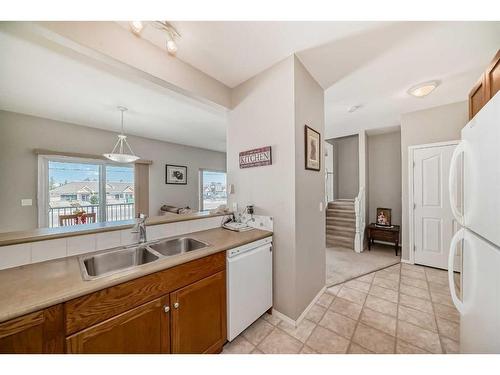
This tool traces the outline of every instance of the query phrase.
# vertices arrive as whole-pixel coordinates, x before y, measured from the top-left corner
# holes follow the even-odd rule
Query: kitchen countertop
[[[19,231],[0,233],[0,247],[10,245],[68,237],[78,235],[91,234],[132,228],[136,223],[136,219],[128,220],[110,222],[104,222],[71,226],[48,228],[39,228],[31,230]],[[146,225],[154,225],[207,218],[226,215],[230,215],[232,213],[224,213],[196,212],[195,213],[185,214],[158,216],[149,217],[146,221]]]
[[[0,271],[0,322],[4,321],[60,303],[112,286],[219,252],[243,245],[272,235],[272,232],[256,229],[244,232],[235,232],[219,228],[207,230],[183,235],[208,243],[209,247],[161,259],[151,263],[139,266],[133,269],[98,279],[87,281],[83,280],[77,257],[71,257],[54,260],[7,269]]]

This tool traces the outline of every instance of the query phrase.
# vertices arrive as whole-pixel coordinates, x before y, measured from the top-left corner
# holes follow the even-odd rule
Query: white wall
[[[183,94],[221,105],[227,108],[230,104],[230,88],[208,75],[177,58],[170,56],[164,51],[143,38],[139,38],[113,21],[83,21],[79,22],[59,21],[55,22],[47,21],[32,23],[18,23],[15,27],[22,28],[21,32],[35,33],[55,42],[70,48],[85,55],[100,59],[99,53],[122,62],[140,70],[169,84],[171,88]]]
[[[35,228],[37,224],[37,158],[33,151],[38,148],[51,150],[99,155],[110,151],[116,141],[116,133],[47,119],[4,111],[0,111],[0,192],[0,205],[2,212],[0,216],[0,232]],[[128,139],[135,153],[144,159],[148,159],[154,161],[150,168],[150,215],[157,215],[162,204],[167,203],[183,206],[188,205],[192,208],[198,209],[199,180],[198,175],[200,168],[226,170],[226,158],[224,153],[132,136]],[[186,165],[188,168],[188,185],[165,185],[165,166],[167,164]],[[33,199],[33,207],[21,207],[20,202],[23,198]]]
[[[376,209],[379,207],[392,208],[392,224],[401,225],[401,131],[387,133],[368,136],[368,171],[369,175],[368,184],[368,192],[369,197],[368,212],[369,222],[375,222],[376,218]]]
[[[323,286],[325,269],[324,214],[319,212],[319,202],[324,199],[324,172],[304,172],[304,122],[323,133],[323,99],[322,91],[296,59],[291,56],[233,89],[232,110],[228,115],[229,122],[227,134],[228,183],[235,184],[235,194],[229,197],[230,203],[237,202],[241,208],[248,204],[254,204],[257,214],[274,216],[274,308],[293,319],[297,319],[302,311]],[[268,145],[272,146],[273,165],[239,170],[238,159],[239,152]],[[308,239],[297,241],[300,236]],[[297,215],[305,216],[297,221]],[[311,224],[303,222],[311,219]]]
[[[445,141],[460,140],[460,131],[465,126],[468,121],[468,103],[464,101],[405,114],[401,115],[401,142],[402,184],[402,259],[409,260],[409,240],[408,217],[409,213],[408,196],[409,187],[408,184],[408,147],[414,145],[425,144]]]

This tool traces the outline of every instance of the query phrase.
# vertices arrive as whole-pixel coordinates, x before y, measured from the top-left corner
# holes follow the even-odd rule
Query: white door
[[[449,199],[448,180],[451,158],[456,144],[416,148],[413,152],[413,197],[414,201],[413,220],[414,255],[415,263],[439,268],[447,269],[449,249],[451,239],[459,227],[452,213]],[[458,265],[462,262],[458,261],[454,264]]]

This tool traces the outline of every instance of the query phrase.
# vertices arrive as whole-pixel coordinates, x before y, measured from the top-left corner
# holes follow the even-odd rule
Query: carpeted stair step
[[[340,201],[336,200],[334,201],[328,202],[327,208],[338,209],[354,209],[354,201]]]
[[[354,209],[350,210],[340,209],[327,209],[326,217],[327,216],[328,217],[351,218],[355,218],[355,213]]]
[[[327,247],[331,247],[335,246],[348,248],[353,250],[354,246],[354,238],[351,238],[337,235],[333,235],[327,234],[326,237]]]
[[[355,217],[345,217],[327,216],[326,219],[326,225],[346,226],[355,227],[356,223],[355,222]]]
[[[342,236],[350,238],[354,238],[355,234],[355,228],[339,226],[327,225],[326,228],[326,234],[328,234]]]

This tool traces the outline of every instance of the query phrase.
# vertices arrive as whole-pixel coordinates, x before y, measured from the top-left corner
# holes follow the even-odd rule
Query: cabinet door
[[[487,99],[486,87],[485,80],[485,75],[483,74],[480,79],[472,89],[469,94],[469,120],[473,118],[486,103]]]
[[[172,318],[172,353],[215,353],[220,351],[226,340],[226,275],[224,270],[211,276],[189,285],[170,294]]]
[[[46,309],[22,316],[0,324],[0,353],[15,354],[63,353],[64,340],[63,319],[63,309],[62,305],[56,305]]]
[[[486,73],[486,82],[487,100],[490,100],[500,89],[500,49],[496,55]]]
[[[83,353],[87,354],[96,353],[121,353],[125,354],[142,353],[152,354],[157,353],[169,353],[170,349],[169,304],[168,295],[144,304],[90,327],[70,336],[66,339],[66,352],[71,353]]]

